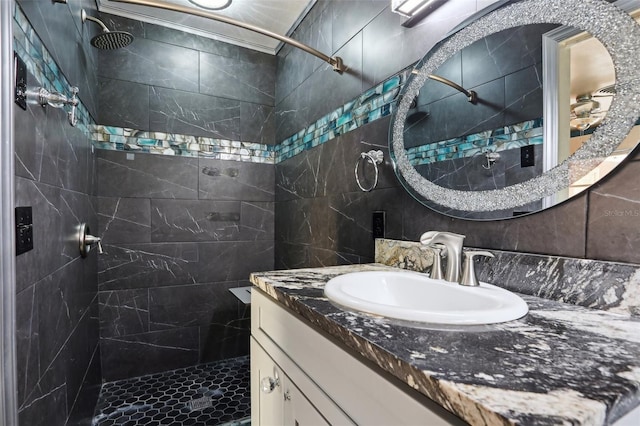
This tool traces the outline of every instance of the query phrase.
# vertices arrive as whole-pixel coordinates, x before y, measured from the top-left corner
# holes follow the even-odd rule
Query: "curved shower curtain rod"
[[[276,39],[300,49],[321,59],[331,65],[335,71],[341,74],[345,69],[344,65],[340,57],[331,57],[313,48],[295,40],[289,37],[283,36],[273,32],[254,25],[245,23],[225,16],[184,6],[153,0],[111,0],[113,1],[157,8],[194,15],[225,23],[251,31]]]

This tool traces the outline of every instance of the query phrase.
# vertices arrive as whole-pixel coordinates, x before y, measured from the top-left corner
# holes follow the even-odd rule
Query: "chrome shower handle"
[[[80,255],[83,258],[87,257],[92,245],[97,245],[99,255],[104,253],[101,242],[101,238],[96,236],[90,235],[90,231],[89,226],[85,223],[81,223],[78,234]]]

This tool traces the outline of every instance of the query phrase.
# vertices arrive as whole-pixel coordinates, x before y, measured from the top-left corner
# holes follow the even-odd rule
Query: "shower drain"
[[[212,400],[209,396],[205,396],[200,398],[194,399],[188,402],[188,406],[191,411],[193,411],[202,410],[207,408],[212,407]]]

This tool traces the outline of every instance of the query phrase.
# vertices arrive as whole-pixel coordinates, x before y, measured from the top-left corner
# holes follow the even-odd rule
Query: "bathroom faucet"
[[[458,283],[461,275],[461,266],[463,243],[465,236],[449,232],[427,231],[420,238],[420,242],[430,247],[437,244],[440,244],[445,247],[447,255],[447,265],[445,277],[446,281]]]

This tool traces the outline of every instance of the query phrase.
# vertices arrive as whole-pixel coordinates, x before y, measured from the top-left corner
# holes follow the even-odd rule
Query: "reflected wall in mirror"
[[[407,190],[424,204],[442,213],[458,217],[481,219],[505,218],[541,210],[573,196],[610,171],[637,144],[637,136],[620,143],[638,117],[637,107],[620,107],[631,93],[616,93],[616,88],[637,80],[637,71],[625,68],[626,62],[618,57],[639,50],[638,26],[628,15],[616,8],[617,18],[626,24],[632,42],[624,49],[606,49],[602,43],[610,45],[616,37],[602,28],[589,31],[589,23],[576,22],[574,9],[560,7],[544,16],[524,17],[525,11],[543,7],[541,0],[511,2],[493,13],[486,14],[438,44],[418,65],[407,85],[392,124],[390,144],[399,177]],[[594,26],[604,20],[611,5],[596,1],[567,2],[592,15]],[[465,90],[477,93],[477,101],[472,103],[459,91],[431,78],[433,74],[454,82]],[[621,114],[613,113],[607,126],[606,114],[611,104],[621,110]],[[615,23],[607,22],[610,32],[616,29]],[[629,92],[638,92],[636,85]],[[618,106],[612,101],[618,97]]]

